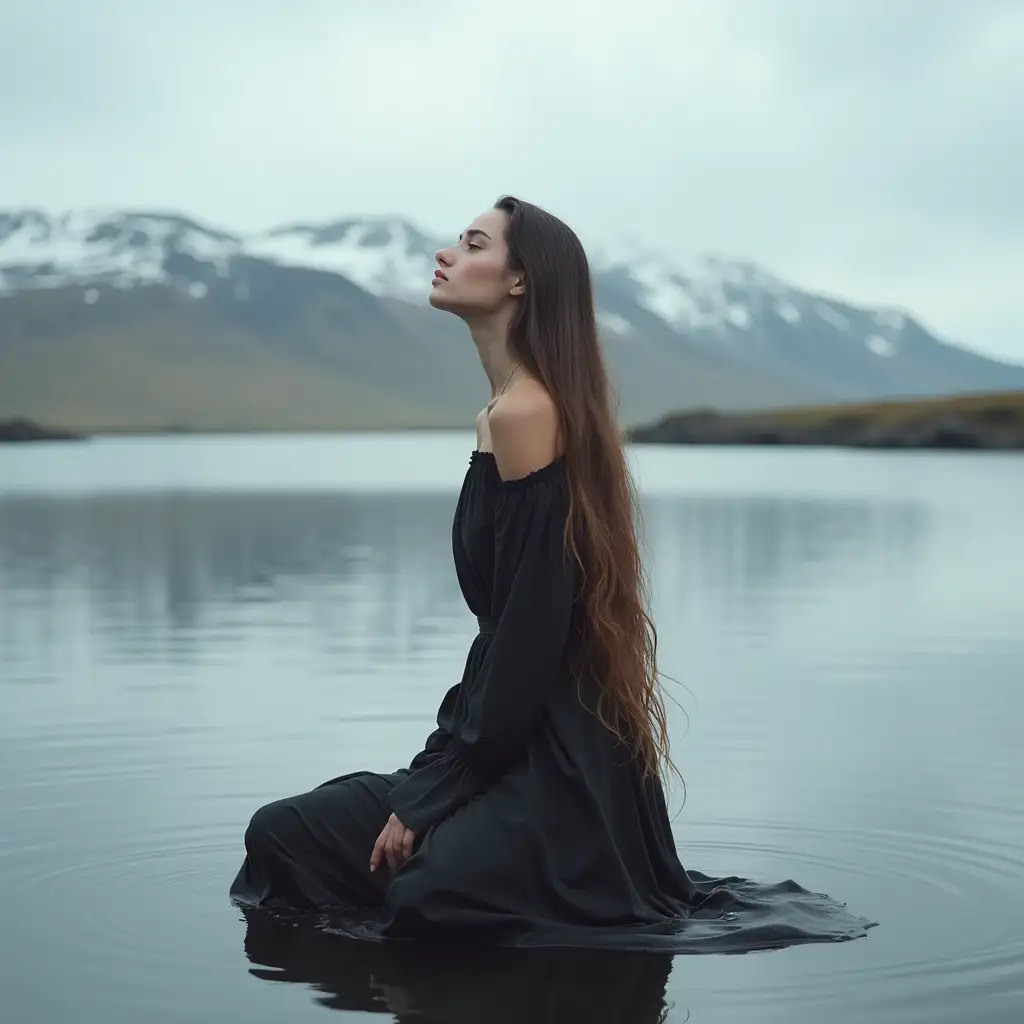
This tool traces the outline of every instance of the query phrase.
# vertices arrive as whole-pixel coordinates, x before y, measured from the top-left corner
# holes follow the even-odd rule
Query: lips
[[[434,280],[443,280],[448,281],[447,276],[440,270],[436,270],[434,276]]]

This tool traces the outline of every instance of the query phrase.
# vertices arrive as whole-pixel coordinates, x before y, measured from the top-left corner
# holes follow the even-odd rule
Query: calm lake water
[[[257,805],[362,766],[393,771],[419,749],[443,692],[459,675],[476,624],[463,606],[451,563],[449,521],[474,438],[468,434],[357,437],[132,439],[0,448],[0,869],[6,890],[0,912],[0,1018],[12,1024],[359,1020],[380,1012],[401,1021],[647,1024],[674,1022],[1020,1022],[1024,1008],[1024,459],[1015,455],[635,448],[664,671],[672,677],[674,753],[688,787],[670,792],[682,862],[698,870],[795,881],[843,901],[879,925],[854,942],[727,956],[641,956],[385,953],[260,919],[247,923],[227,899],[247,820]]]

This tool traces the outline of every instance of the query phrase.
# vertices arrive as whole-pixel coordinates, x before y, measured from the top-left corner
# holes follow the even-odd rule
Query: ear
[[[526,287],[525,276],[518,276],[515,277],[511,286],[509,294],[513,296],[521,296],[525,293]]]

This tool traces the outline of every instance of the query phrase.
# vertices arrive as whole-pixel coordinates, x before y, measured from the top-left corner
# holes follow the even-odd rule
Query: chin
[[[428,297],[429,305],[437,309],[451,312],[454,308],[452,303],[443,295],[439,293],[438,287],[432,287]]]

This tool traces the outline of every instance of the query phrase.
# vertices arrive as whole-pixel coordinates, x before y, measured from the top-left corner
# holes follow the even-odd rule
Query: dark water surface
[[[473,443],[470,434],[404,437],[161,439],[0,448],[0,956],[0,1021],[151,1022],[356,1020],[380,1012],[402,1021],[575,1022],[1009,1022],[1024,1019],[1024,467],[1020,456],[662,448],[637,450],[663,670],[687,685],[668,684],[684,710],[673,709],[674,753],[688,786],[670,793],[683,864],[708,873],[795,880],[880,923],[861,940],[729,957],[379,949],[328,937],[298,922],[243,917],[226,899],[248,817],[257,805],[362,766],[390,771],[420,747],[442,693],[458,676],[476,625],[464,608],[451,565],[449,531],[454,498]]]

